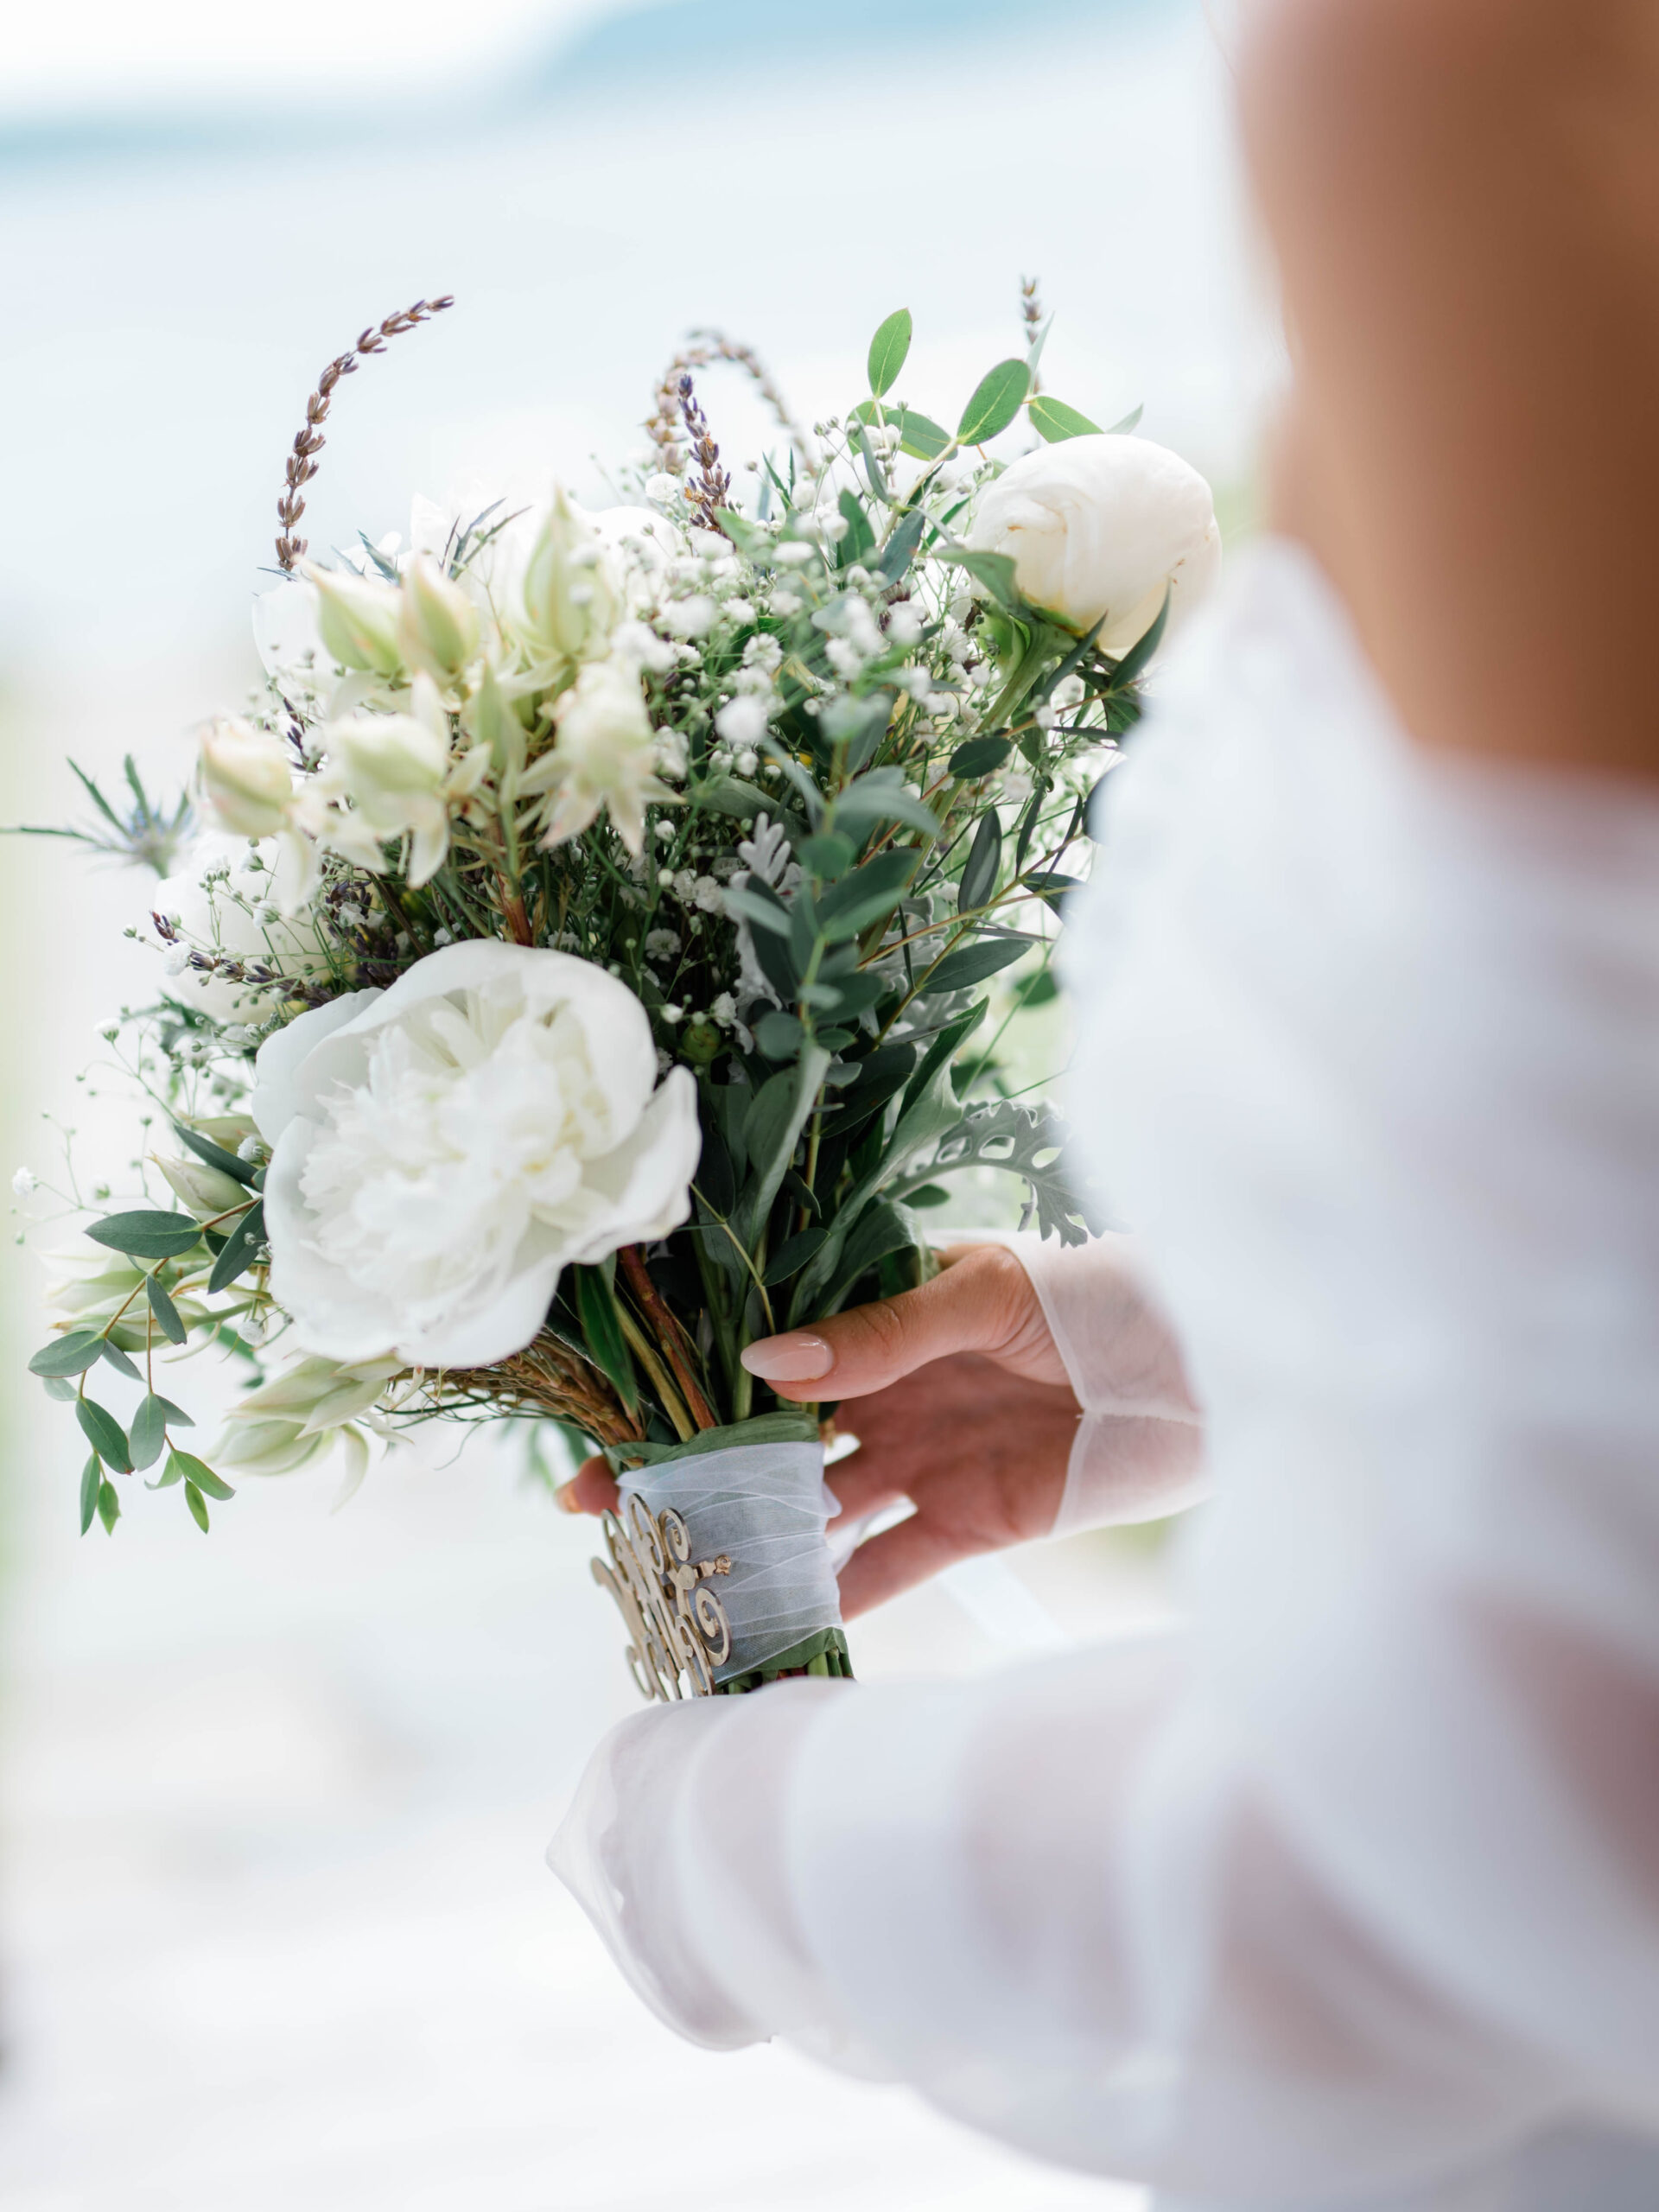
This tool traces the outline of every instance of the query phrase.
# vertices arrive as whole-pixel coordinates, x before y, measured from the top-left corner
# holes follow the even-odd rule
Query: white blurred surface
[[[719,2059],[679,2047],[636,2005],[540,1860],[588,1746],[631,1703],[614,1631],[585,1574],[588,1542],[486,1447],[382,1475],[337,1519],[329,1477],[246,1489],[200,1539],[173,1495],[132,1497],[115,1541],[74,1535],[77,1441],[67,1414],[14,1379],[41,1328],[38,1270],[16,1250],[7,1274],[3,1899],[0,1903],[0,2200],[17,2212],[263,2212],[263,2207],[631,2212],[691,2190],[737,2212],[1052,2212],[1139,2198],[992,2150],[893,2091],[840,2082],[772,2050]],[[188,728],[251,680],[246,605],[269,555],[282,459],[315,371],[368,320],[425,291],[454,290],[459,305],[343,388],[307,524],[316,546],[404,526],[410,493],[540,486],[556,469],[594,495],[589,454],[635,446],[655,373],[689,323],[715,322],[756,344],[807,416],[856,397],[868,332],[903,299],[918,323],[908,394],[948,415],[988,362],[1015,349],[1017,278],[1034,270],[1059,317],[1044,365],[1049,389],[1105,421],[1147,400],[1146,428],[1224,480],[1241,476],[1274,351],[1253,294],[1217,55],[1186,9],[988,60],[866,54],[702,87],[620,89],[509,116],[458,100],[452,129],[378,110],[359,137],[241,159],[194,151],[10,168],[0,178],[0,247],[9,298],[0,359],[11,526],[0,538],[0,819],[54,819],[76,808],[65,753],[106,772],[130,746],[164,779],[188,768]],[[3,845],[8,1159],[49,1170],[42,1109],[75,1120],[107,1172],[130,1154],[124,1112],[76,1088],[100,1017],[154,986],[147,956],[119,937],[145,888],[49,844]],[[1156,1576],[1133,1550],[1070,1546],[1021,1560],[1036,1596],[1073,1632],[1122,1628],[1160,1608]],[[939,1590],[861,1624],[855,1654],[866,1675],[995,1664],[995,1644]],[[189,44],[181,4],[137,33],[73,8],[31,29],[27,67],[50,72],[85,30],[86,96],[107,65],[139,73]],[[710,376],[704,396],[728,454],[753,448],[760,418],[734,380]],[[533,11],[493,0],[465,21],[474,52]],[[302,18],[228,10],[251,56]],[[415,9],[409,39],[460,37],[459,20]],[[355,36],[350,7],[324,11],[337,42]]]

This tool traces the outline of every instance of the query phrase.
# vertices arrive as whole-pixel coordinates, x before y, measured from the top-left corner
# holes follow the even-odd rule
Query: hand
[[[830,1483],[852,1520],[904,1498],[916,1505],[915,1515],[860,1547],[841,1574],[842,1612],[849,1619],[965,1557],[1046,1535],[1057,1516],[1080,1412],[1029,1278],[1019,1259],[999,1245],[958,1246],[941,1255],[942,1273],[924,1287],[746,1348],[742,1361],[781,1397],[800,1402],[841,1401],[840,1427],[857,1436],[860,1448],[832,1468]],[[603,1459],[589,1459],[560,1494],[567,1510],[596,1512],[615,1504],[617,1489]]]

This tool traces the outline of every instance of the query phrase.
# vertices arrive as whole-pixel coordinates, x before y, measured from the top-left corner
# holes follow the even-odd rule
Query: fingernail
[[[741,1363],[750,1372],[766,1382],[798,1382],[817,1379],[828,1374],[835,1362],[830,1345],[820,1337],[805,1332],[795,1332],[747,1345],[740,1354]]]
[[[578,1485],[576,1480],[573,1479],[557,1487],[555,1493],[556,1503],[561,1510],[569,1514],[579,1514],[582,1510],[576,1497]]]

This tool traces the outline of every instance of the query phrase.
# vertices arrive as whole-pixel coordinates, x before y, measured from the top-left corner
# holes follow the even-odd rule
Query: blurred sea
[[[1279,364],[1236,181],[1224,62],[1197,7],[961,0],[660,0],[528,29],[517,61],[339,97],[235,93],[0,112],[0,417],[8,426],[8,528],[0,537],[0,821],[60,819],[77,807],[66,755],[105,772],[130,748],[163,781],[188,772],[192,723],[238,701],[253,672],[247,607],[268,560],[282,461],[316,369],[369,321],[424,293],[454,291],[458,305],[342,387],[307,523],[315,547],[406,527],[410,493],[542,490],[554,474],[602,500],[599,454],[636,447],[656,372],[692,323],[752,341],[809,419],[858,397],[868,334],[900,302],[916,316],[906,392],[943,416],[1017,340],[1018,279],[1034,273],[1057,318],[1043,367],[1048,388],[1105,422],[1145,401],[1144,433],[1179,448],[1244,507],[1255,422]],[[1124,2211],[1136,2195],[1036,2168],[931,2117],[899,2092],[838,2082],[772,2049],[720,2060],[676,2045],[626,1993],[539,1859],[587,1748],[632,1701],[586,1560],[590,1545],[487,1446],[436,1448],[331,1517],[332,1477],[247,1487],[203,1541],[170,1497],[134,1496],[114,1541],[75,1536],[73,1426],[17,1376],[42,1330],[37,1263],[14,1247],[4,1284],[0,1924],[0,2199],[14,2212],[287,2210],[634,2212],[715,2177],[727,2212]],[[129,1110],[96,1070],[99,1017],[154,988],[149,957],[120,937],[145,887],[44,841],[4,842],[7,1164],[54,1168],[47,1112],[76,1126],[86,1160],[117,1178],[130,1149]],[[901,1599],[858,1631],[861,1673],[956,1672],[1005,1662],[1033,1631],[965,1588]],[[1020,1580],[1061,1634],[1120,1633],[1161,1611],[1157,1574],[1132,1547],[1095,1543],[1022,1554]],[[760,449],[766,426],[739,380],[710,373],[703,396],[728,457]]]

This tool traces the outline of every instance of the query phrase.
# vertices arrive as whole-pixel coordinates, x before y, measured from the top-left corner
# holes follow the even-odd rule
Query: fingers
[[[604,1457],[596,1456],[585,1461],[573,1478],[559,1487],[556,1493],[556,1503],[564,1512],[597,1515],[606,1510],[616,1511],[619,1502],[618,1485]]]
[[[862,1544],[848,1561],[839,1579],[841,1611],[844,1620],[850,1620],[938,1573],[957,1560],[987,1548],[964,1532],[943,1529],[919,1512]]]
[[[779,1396],[798,1402],[860,1397],[880,1389],[932,1361],[964,1351],[995,1353],[1029,1333],[1034,1323],[1047,1338],[1034,1292],[1020,1262],[1001,1247],[987,1245],[952,1254],[953,1263],[921,1287],[836,1316],[808,1331],[796,1331],[749,1345],[741,1353],[743,1365],[768,1383]]]

